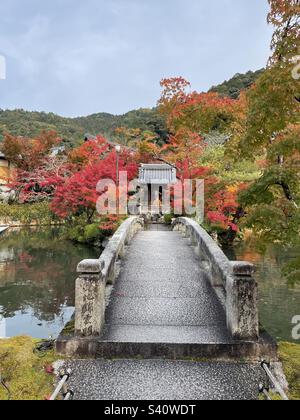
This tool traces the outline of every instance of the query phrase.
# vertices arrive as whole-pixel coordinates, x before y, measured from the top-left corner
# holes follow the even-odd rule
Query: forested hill
[[[247,89],[252,86],[257,79],[261,76],[265,69],[262,69],[255,72],[250,71],[245,74],[241,74],[239,73],[229,80],[222,83],[222,84],[215,86],[210,89],[211,92],[216,92],[223,96],[227,96],[236,99],[239,97],[241,90]]]
[[[100,133],[110,139],[114,137],[115,128],[124,127],[131,129],[140,129],[143,131],[150,131],[158,134],[158,136],[165,140],[167,136],[167,128],[164,119],[158,111],[156,107],[152,109],[144,109],[134,110],[122,115],[114,115],[102,113],[92,115],[85,117],[80,117],[72,120],[75,124],[83,128],[86,133],[96,134]]]
[[[85,134],[95,135],[100,134],[111,140],[113,139],[115,129],[119,127],[135,128],[139,128],[144,131],[148,130],[156,133],[163,139],[166,135],[166,130],[164,121],[156,109],[141,109],[132,111],[121,116],[116,116],[105,113],[94,114],[86,117],[72,118],[67,118],[61,117],[52,113],[36,112],[30,112],[23,110],[4,111],[0,109],[0,141],[5,132],[26,137],[33,137],[39,134],[43,130],[55,130],[64,139],[66,143],[77,144],[84,139]]]
[[[65,118],[52,113],[38,112],[30,112],[23,110],[4,111],[0,109],[0,141],[6,131],[14,135],[19,135],[29,137],[35,136],[43,130],[56,130],[61,137],[68,143],[73,144],[77,144],[82,141],[86,133],[93,135],[101,134],[111,140],[114,138],[114,132],[117,127],[135,128],[139,128],[144,131],[147,130],[157,133],[163,140],[167,135],[165,123],[155,107],[152,109],[144,109],[134,110],[122,115],[118,116],[106,113],[100,113],[91,115],[86,117],[70,118]],[[263,71],[249,72],[243,75],[239,74],[235,75],[232,79],[210,89],[223,95],[234,98],[238,97],[241,90],[247,88],[253,84]]]

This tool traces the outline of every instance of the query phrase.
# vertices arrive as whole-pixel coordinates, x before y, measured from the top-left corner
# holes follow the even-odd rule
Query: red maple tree
[[[91,222],[96,211],[96,204],[100,194],[97,190],[97,185],[100,180],[105,179],[116,181],[116,160],[117,156],[115,151],[107,152],[107,154],[102,160],[96,159],[96,161],[89,164],[65,179],[63,183],[59,185],[55,193],[51,206],[54,213],[61,218],[65,218],[85,214],[87,223]],[[120,156],[119,163],[119,171],[127,171],[128,181],[132,180],[137,174],[138,166],[127,152],[123,151]]]

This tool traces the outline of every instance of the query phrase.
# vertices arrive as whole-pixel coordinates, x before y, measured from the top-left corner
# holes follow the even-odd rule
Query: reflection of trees
[[[264,253],[260,247],[252,242],[238,243],[234,248],[224,250],[227,256],[231,259],[243,260],[252,262],[256,265],[257,269],[255,276],[259,284],[259,298],[260,304],[259,309],[261,322],[274,338],[291,341],[291,320],[293,316],[299,312],[300,292],[300,288],[297,284],[292,287],[282,273],[282,268],[297,255],[299,255],[299,249],[285,248],[279,244],[271,245]]]
[[[23,229],[10,232],[1,238],[0,243],[0,306],[5,317],[13,317],[17,311],[26,311],[28,307],[32,308],[36,317],[42,321],[53,321],[54,317],[62,314],[62,306],[74,306],[74,295],[75,289],[76,267],[79,261],[84,258],[94,258],[99,255],[96,250],[80,245],[75,245],[62,239],[60,231],[56,229]]]

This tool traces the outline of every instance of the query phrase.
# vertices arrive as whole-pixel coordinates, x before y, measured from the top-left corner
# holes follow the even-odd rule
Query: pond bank
[[[53,387],[56,378],[52,375],[46,372],[47,368],[58,359],[52,350],[44,353],[40,353],[35,350],[38,341],[28,337],[16,337],[8,340],[0,340],[0,373],[5,386],[0,384],[0,400],[45,400],[53,391]]]
[[[11,400],[43,400],[51,394],[54,388],[55,378],[53,375],[46,373],[45,369],[57,360],[58,356],[51,350],[44,353],[35,352],[36,345],[38,341],[27,337],[16,337],[8,340],[0,340],[0,371],[7,387],[10,391],[10,396]],[[289,395],[292,400],[300,400],[300,345],[288,343],[279,343],[279,351],[284,370],[290,386]],[[0,386],[0,400],[7,400],[9,397],[7,390],[2,386]]]
[[[279,344],[279,353],[280,359],[283,365],[284,372],[290,387],[289,392],[290,398],[296,400],[300,400],[300,345],[295,344],[291,343],[283,342]]]

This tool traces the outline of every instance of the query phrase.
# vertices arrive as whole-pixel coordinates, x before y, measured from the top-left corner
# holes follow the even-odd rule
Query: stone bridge
[[[56,342],[57,352],[70,356],[88,356],[101,359],[178,359],[241,360],[258,361],[263,358],[277,360],[276,346],[267,335],[259,332],[257,284],[254,278],[254,267],[248,262],[230,262],[213,239],[193,220],[186,218],[177,218],[171,228],[160,224],[144,225],[144,220],[138,217],[131,217],[124,222],[110,241],[99,260],[84,260],[78,266],[78,278],[76,282],[76,297],[75,328],[69,325]]]

